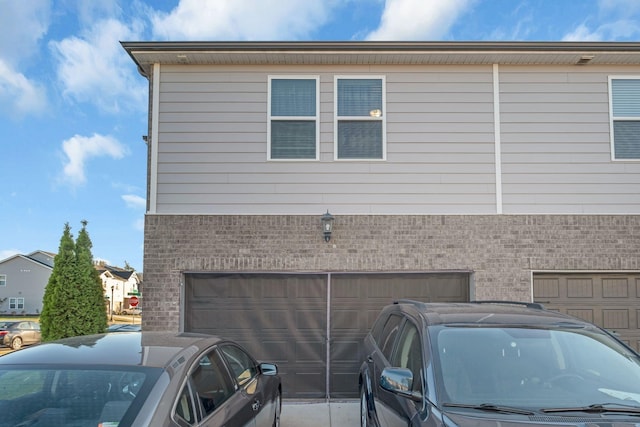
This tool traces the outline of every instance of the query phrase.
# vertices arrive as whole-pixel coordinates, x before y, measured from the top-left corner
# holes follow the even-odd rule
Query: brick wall
[[[326,244],[322,236],[320,216],[244,216],[170,215],[165,216],[147,216],[145,223],[144,283],[143,288],[145,314],[142,328],[152,330],[179,330],[179,317],[182,272],[231,271],[249,272],[254,271],[357,271],[361,272],[398,271],[468,270],[473,272],[475,299],[494,299],[531,300],[531,270],[549,270],[607,271],[640,270],[640,216],[500,215],[454,216],[335,216],[332,240]]]

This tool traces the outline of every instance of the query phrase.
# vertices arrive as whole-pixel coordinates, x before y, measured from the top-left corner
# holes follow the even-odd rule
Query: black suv
[[[383,309],[364,341],[364,357],[359,376],[361,426],[457,426],[494,427],[508,424],[547,425],[599,425],[619,423],[640,425],[640,356],[610,333],[585,321],[545,309],[538,304],[494,302],[462,303],[424,303],[402,299]]]

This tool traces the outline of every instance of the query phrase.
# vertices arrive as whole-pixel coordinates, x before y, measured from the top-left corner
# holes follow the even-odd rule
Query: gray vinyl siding
[[[4,302],[0,304],[0,315],[13,314],[33,314],[39,314],[42,309],[42,302],[45,288],[47,284],[52,271],[52,268],[46,266],[22,256],[17,256],[0,263],[0,274],[6,275],[6,286],[0,286],[0,299],[7,298]],[[24,298],[24,310],[13,310],[9,308],[9,298]]]
[[[465,213],[491,213],[495,211],[495,176],[493,142],[492,79],[491,68],[486,66],[454,69],[450,67],[363,67],[271,67],[257,72],[251,66],[195,67],[163,66],[161,70],[158,151],[157,213],[209,214],[314,214],[329,209],[335,213],[370,213],[439,214],[448,212]],[[320,161],[267,161],[267,80],[269,75],[320,75]],[[387,161],[334,161],[334,79],[335,75],[386,75]]]
[[[328,209],[334,214],[493,214],[497,213],[493,88],[493,71],[491,66],[275,66],[261,67],[243,66],[161,66],[160,84],[156,214],[318,214]],[[607,76],[640,72],[632,67],[528,67],[500,66],[500,107],[503,213],[508,214],[532,213],[588,214],[640,213],[640,198],[637,185],[640,178],[640,163],[611,161]],[[320,152],[318,161],[267,161],[267,80],[269,75],[320,75]],[[334,75],[359,75],[385,75],[386,81],[387,161],[334,161]]]
[[[640,70],[633,67],[606,68],[602,67],[514,67],[500,66],[500,78],[503,203],[503,212],[515,214],[575,213],[580,214],[636,214],[640,212],[640,164],[632,162],[612,162],[609,125],[608,75],[635,74]]]

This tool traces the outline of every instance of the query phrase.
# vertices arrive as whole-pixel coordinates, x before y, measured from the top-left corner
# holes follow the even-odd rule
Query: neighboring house
[[[118,267],[110,266],[102,262],[96,262],[95,267],[99,272],[105,294],[105,297],[108,301],[108,311],[110,310],[117,314],[123,310],[129,308],[129,300],[133,295],[140,296],[140,290],[139,288],[140,282],[139,276],[135,271],[123,269]]]
[[[613,329],[636,349],[640,343],[640,90],[640,43],[508,42],[124,42],[123,46],[149,83],[148,186],[144,257],[145,279],[144,328],[219,333],[239,340],[259,357],[279,363],[287,397],[356,397],[358,366],[362,358],[360,342],[380,308],[395,298],[415,298],[427,301],[510,300],[537,301]],[[320,217],[328,211],[334,216],[332,236],[325,241]]]
[[[43,251],[36,251],[26,255],[18,254],[0,261],[0,315],[39,315],[42,310],[44,292],[53,268],[53,262],[55,254]]]

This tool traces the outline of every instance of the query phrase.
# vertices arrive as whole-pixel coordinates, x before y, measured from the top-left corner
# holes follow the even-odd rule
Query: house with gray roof
[[[44,292],[53,268],[55,254],[38,250],[26,255],[18,254],[0,261],[0,315],[39,315],[42,310]]]

